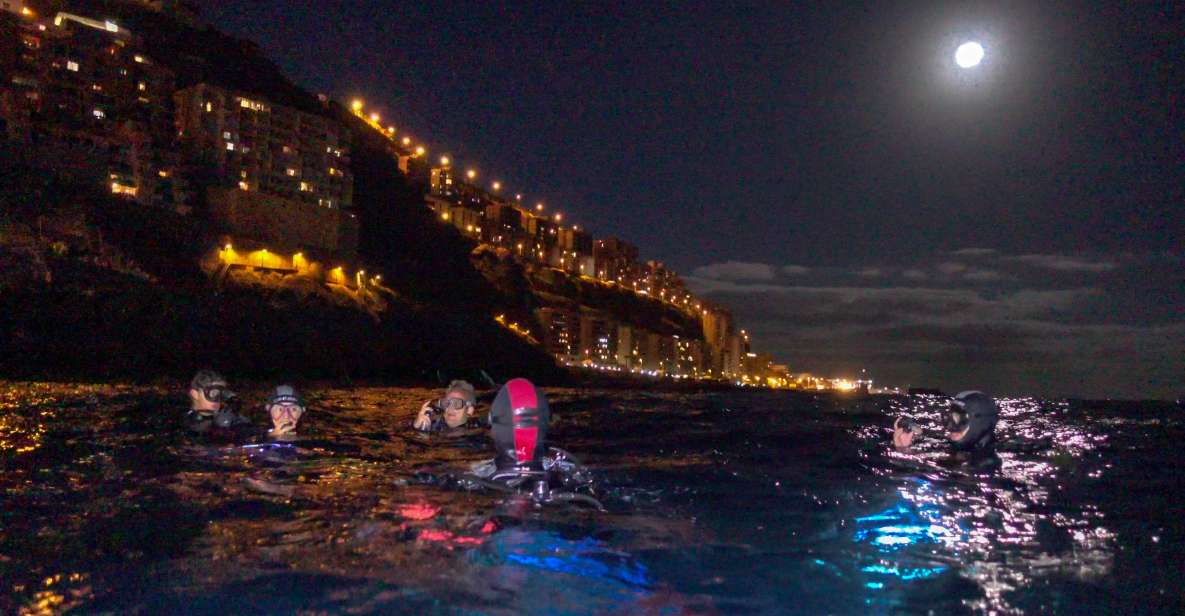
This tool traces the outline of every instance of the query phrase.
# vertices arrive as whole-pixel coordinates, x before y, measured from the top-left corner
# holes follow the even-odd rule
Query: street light
[[[371,121],[377,124],[380,120],[381,119],[380,115],[376,112],[370,115],[370,117]]]
[[[477,173],[474,169],[469,169],[466,173],[467,179],[472,180],[476,178]]]
[[[411,144],[411,140],[410,137],[405,136],[402,140],[402,144],[405,146],[409,146]]]
[[[492,186],[493,190],[496,191],[500,190],[502,184],[498,181],[493,181]]]
[[[544,204],[541,202],[536,204],[536,210],[541,212],[544,208]]]
[[[418,156],[422,156],[426,153],[426,149],[422,146],[418,146],[415,151],[416,155]]]
[[[442,156],[440,159],[440,164],[443,166],[447,166],[450,164],[450,160],[448,156]]]
[[[351,109],[355,112],[360,112],[362,109],[364,104],[361,99],[354,99],[351,104]]]

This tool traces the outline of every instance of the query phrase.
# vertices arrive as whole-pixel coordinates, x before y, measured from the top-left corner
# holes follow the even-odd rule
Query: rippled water
[[[491,454],[485,433],[449,438],[417,436],[404,429],[428,391],[378,388],[312,390],[301,442],[274,448],[205,442],[181,432],[181,396],[164,388],[0,383],[0,612],[149,614],[592,613],[627,614],[734,613],[1179,613],[1185,608],[1181,445],[1185,436],[1182,410],[1172,405],[1081,405],[1025,399],[1002,401],[1000,465],[979,470],[951,466],[933,428],[941,402],[931,398],[836,399],[771,392],[668,394],[633,391],[553,391],[554,443],[574,452],[595,470],[608,512],[561,506],[537,508],[494,494],[455,491],[435,481]],[[886,428],[897,414],[911,415],[929,429],[917,454],[891,453]],[[246,401],[262,426],[261,393]]]

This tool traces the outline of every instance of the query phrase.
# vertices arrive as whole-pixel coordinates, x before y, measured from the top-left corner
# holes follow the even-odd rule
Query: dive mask
[[[967,429],[969,424],[968,417],[964,404],[961,400],[954,400],[944,414],[944,429],[949,433],[959,433]]]

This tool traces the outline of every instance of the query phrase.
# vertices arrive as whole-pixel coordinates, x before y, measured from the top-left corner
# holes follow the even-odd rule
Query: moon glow
[[[970,68],[979,64],[982,60],[985,54],[983,47],[977,42],[972,41],[964,43],[958,47],[955,53],[955,60],[958,65],[963,68]]]

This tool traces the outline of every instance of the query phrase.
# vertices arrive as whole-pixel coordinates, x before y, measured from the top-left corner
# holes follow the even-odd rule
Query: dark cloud
[[[781,271],[786,274],[791,276],[804,275],[811,272],[811,268],[799,265],[786,265],[781,268]]]
[[[992,256],[998,254],[997,250],[989,248],[976,248],[972,247],[951,251],[950,254],[960,257],[966,257],[971,258]]]
[[[1028,254],[1006,258],[1005,261],[1027,264],[1036,267],[1066,272],[1106,272],[1118,268],[1118,263],[1110,261],[1094,261],[1070,256],[1047,254]]]
[[[1079,269],[1048,266],[1075,262],[1073,258],[1047,259],[1018,258],[983,251],[975,267],[959,261],[940,260],[901,267],[871,266],[860,270],[814,267],[808,280],[783,275],[761,280],[689,277],[689,286],[713,300],[731,307],[752,333],[758,350],[772,352],[795,370],[841,375],[866,367],[886,383],[939,386],[951,390],[979,386],[999,393],[1104,397],[1179,396],[1179,376],[1185,373],[1185,325],[1183,292],[1173,291],[1170,281],[1181,260],[1171,256],[1112,258],[1078,262],[1115,265],[1115,269]],[[1153,315],[1144,309],[1139,291],[1155,280],[1171,307]],[[1021,265],[1020,271],[1003,271],[987,265]],[[1141,268],[1122,267],[1120,263],[1141,263]],[[875,270],[878,276],[859,276],[866,270]]]
[[[699,267],[692,272],[692,276],[720,280],[773,280],[776,276],[776,272],[773,266],[766,264],[734,261]]]

